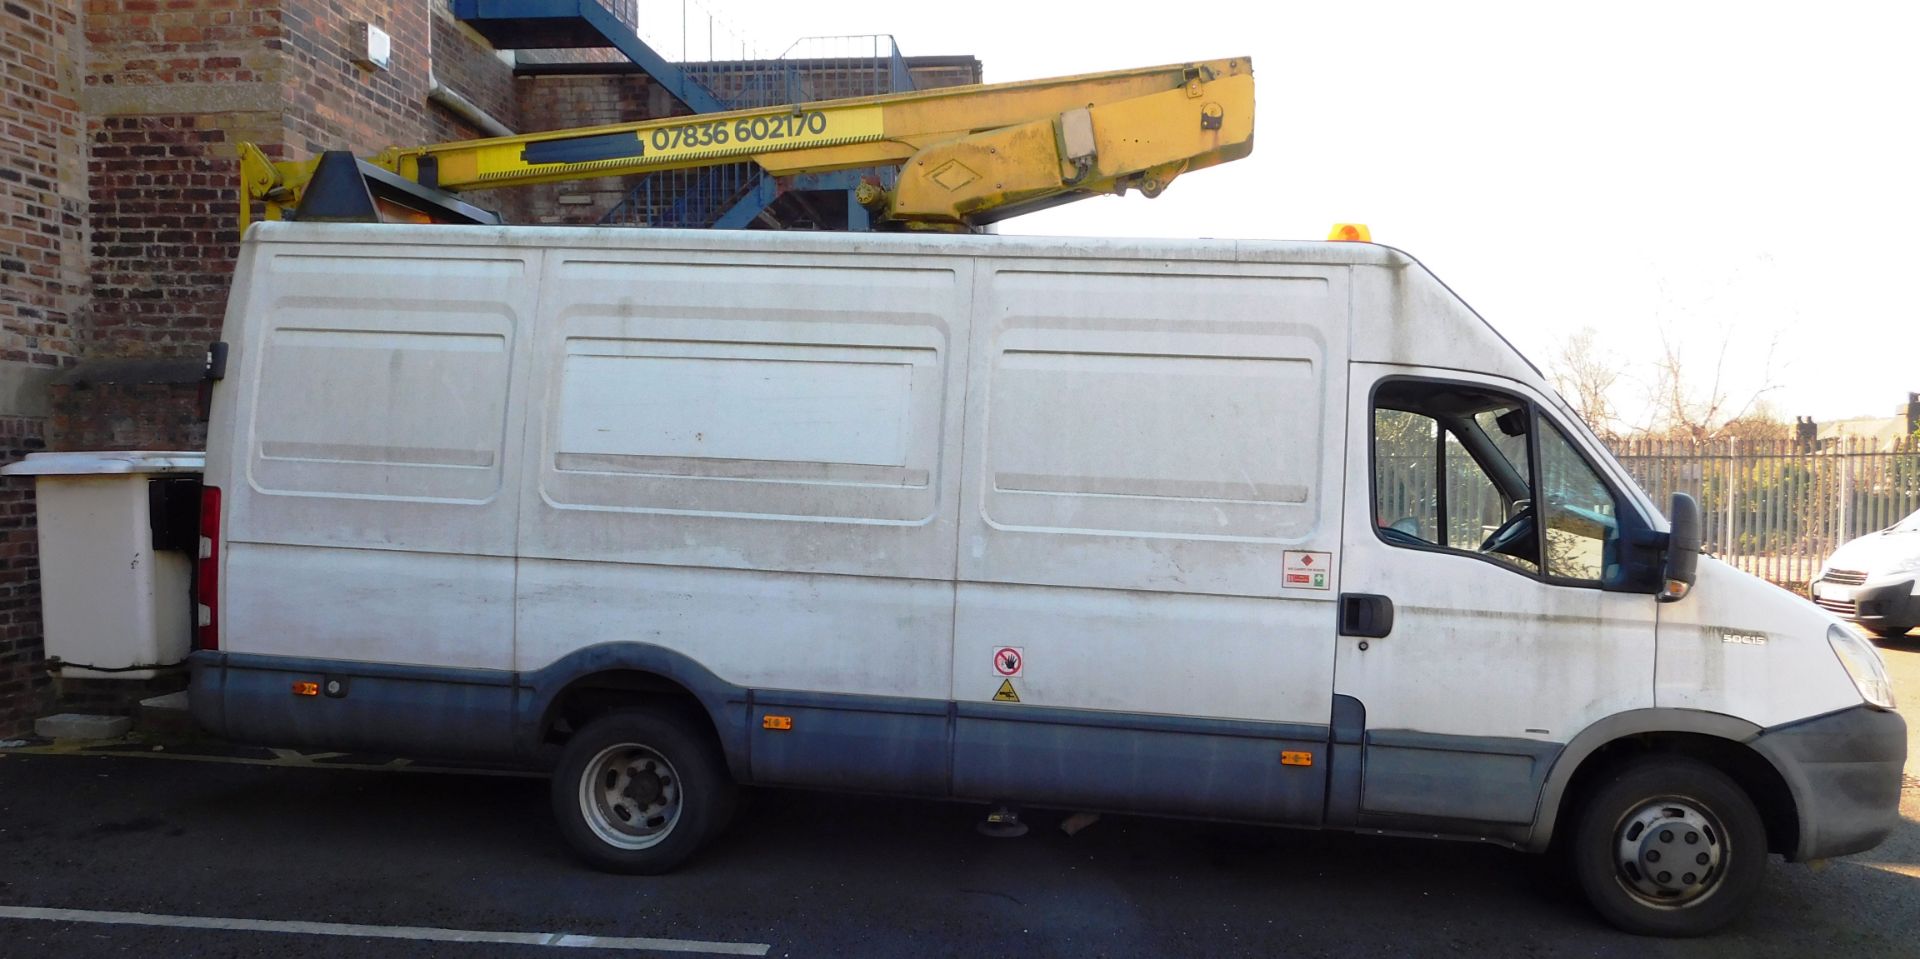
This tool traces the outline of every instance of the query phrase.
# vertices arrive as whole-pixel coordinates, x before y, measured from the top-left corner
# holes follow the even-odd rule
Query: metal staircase
[[[658,54],[600,0],[451,0],[454,17],[477,31],[498,49],[616,49],[695,113],[717,112],[728,108],[683,69]]]

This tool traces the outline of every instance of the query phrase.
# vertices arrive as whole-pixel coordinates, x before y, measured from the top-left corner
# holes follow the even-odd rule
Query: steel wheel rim
[[[1726,828],[1704,805],[1690,799],[1668,796],[1641,802],[1620,820],[1614,832],[1614,874],[1622,889],[1640,903],[1659,909],[1680,909],[1694,906],[1710,897],[1722,885],[1731,851]]]
[[[612,846],[630,851],[649,848],[664,840],[677,825],[683,809],[681,779],[671,763],[659,752],[641,744],[621,743],[603,748],[585,767],[579,779],[578,799],[583,819],[598,838]]]

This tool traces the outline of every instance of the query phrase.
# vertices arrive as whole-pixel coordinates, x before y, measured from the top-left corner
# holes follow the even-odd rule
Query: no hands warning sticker
[[[1021,676],[1024,665],[1024,658],[1023,649],[1018,647],[1002,647],[995,650],[993,658],[996,674],[1005,677]]]
[[[1328,552],[1306,551],[1286,551],[1283,556],[1283,588],[1325,590],[1331,589],[1332,569],[1332,554]]]

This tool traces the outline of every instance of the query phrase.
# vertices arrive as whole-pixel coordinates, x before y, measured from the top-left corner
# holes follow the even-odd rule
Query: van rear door
[[[375,227],[334,227],[312,232],[334,242],[251,242],[243,330],[229,329],[235,367],[221,388],[231,394],[231,417],[215,417],[207,483],[222,488],[225,512],[222,647],[229,652],[444,668],[506,670],[513,665],[513,589],[524,361],[536,294],[534,254],[521,249],[393,244]]]

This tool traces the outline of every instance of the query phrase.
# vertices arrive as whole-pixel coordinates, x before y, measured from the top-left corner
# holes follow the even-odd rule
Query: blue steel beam
[[[499,48],[514,42],[516,37],[541,37],[544,43],[568,47],[613,46],[695,113],[721,112],[727,108],[710,91],[645,43],[598,0],[453,0],[454,17],[476,28]],[[591,28],[592,34],[584,34],[576,28],[581,25]]]
[[[778,197],[776,178],[762,174],[747,192],[718,218],[711,226],[715,229],[745,229]]]

